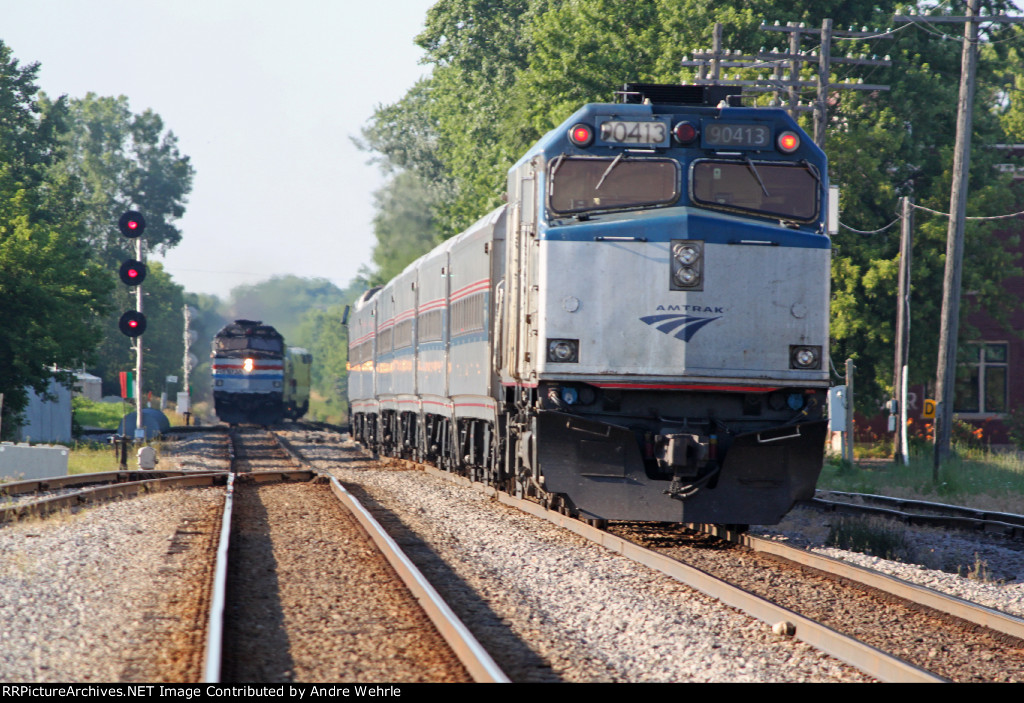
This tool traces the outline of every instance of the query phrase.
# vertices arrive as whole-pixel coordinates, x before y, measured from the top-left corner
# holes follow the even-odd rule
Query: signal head
[[[119,321],[119,328],[122,333],[129,337],[134,338],[139,336],[145,332],[146,328],[146,318],[142,313],[132,310],[123,313]]]
[[[121,281],[127,285],[134,286],[141,284],[147,275],[147,268],[144,263],[133,259],[123,262],[120,268],[119,273]]]
[[[146,225],[145,219],[142,214],[136,211],[130,210],[122,214],[119,220],[118,226],[123,236],[133,238],[140,236],[145,229]]]

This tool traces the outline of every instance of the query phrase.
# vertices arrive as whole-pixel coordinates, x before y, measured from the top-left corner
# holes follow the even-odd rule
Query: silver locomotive
[[[401,275],[359,299],[349,323],[349,395],[354,437],[381,454],[432,463],[524,496],[533,496],[586,518],[742,525],[777,523],[798,499],[811,497],[822,465],[828,373],[830,242],[825,226],[828,187],[826,158],[786,113],[778,109],[733,107],[712,87],[627,85],[625,104],[588,104],[535,144],[509,172],[507,203],[407,267]]]

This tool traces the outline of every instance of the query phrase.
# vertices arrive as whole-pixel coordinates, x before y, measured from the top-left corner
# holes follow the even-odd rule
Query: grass
[[[818,489],[878,494],[963,505],[980,509],[1024,514],[1024,459],[1014,453],[996,453],[980,449],[956,447],[954,453],[940,468],[937,482],[933,480],[933,462],[931,454],[912,455],[908,466],[882,459],[859,461],[854,465],[831,458],[825,465],[818,483]]]
[[[69,453],[68,468],[68,474],[78,474],[110,471],[114,471],[120,468],[113,446],[99,443],[76,442]],[[129,468],[133,468],[133,456],[128,456]]]
[[[830,525],[830,531],[826,543],[831,546],[843,549],[861,552],[889,560],[906,560],[912,552],[912,545],[908,544],[901,526],[886,520],[874,518],[845,517],[839,519]]]

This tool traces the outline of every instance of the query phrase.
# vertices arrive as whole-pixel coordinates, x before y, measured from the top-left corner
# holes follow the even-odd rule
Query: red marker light
[[[568,137],[573,144],[579,147],[585,147],[590,145],[594,138],[594,133],[592,128],[588,125],[580,123],[573,126],[569,131]]]
[[[675,125],[673,129],[673,134],[675,138],[679,143],[684,144],[691,142],[697,137],[697,132],[696,128],[692,123],[683,121]]]
[[[779,150],[787,154],[795,152],[800,146],[800,137],[794,132],[787,131],[780,134],[777,140]]]

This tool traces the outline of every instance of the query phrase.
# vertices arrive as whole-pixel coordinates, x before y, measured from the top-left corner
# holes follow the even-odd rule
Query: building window
[[[968,358],[958,364],[955,392],[954,411],[958,413],[1004,413],[1008,411],[1008,343],[981,343],[969,345]]]

